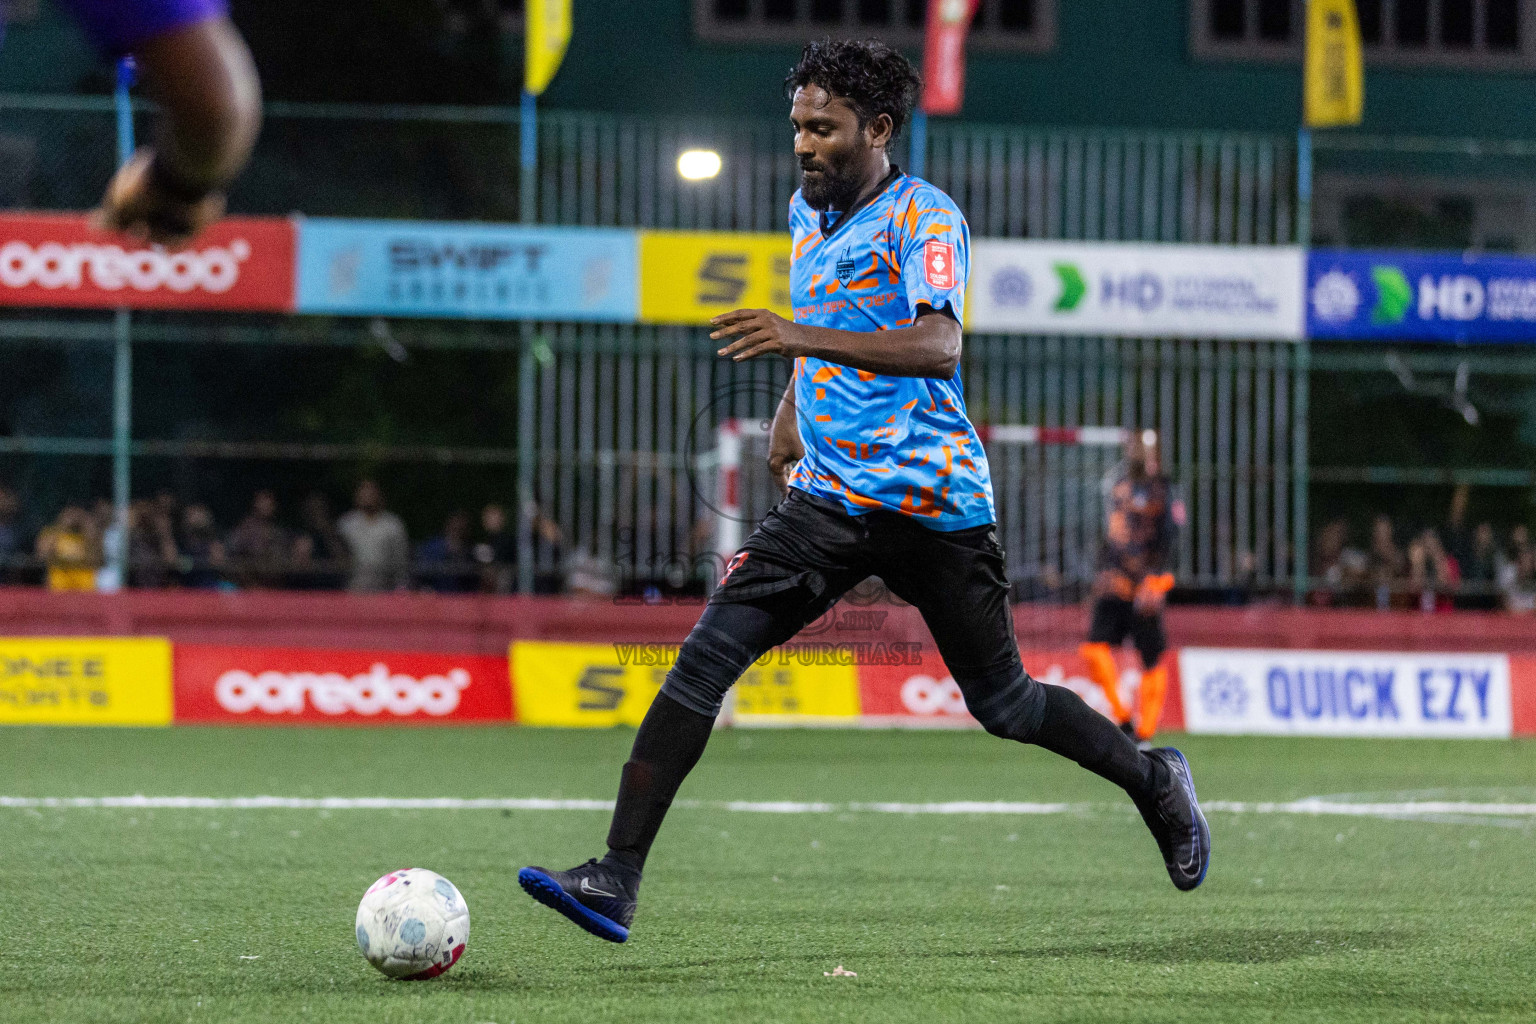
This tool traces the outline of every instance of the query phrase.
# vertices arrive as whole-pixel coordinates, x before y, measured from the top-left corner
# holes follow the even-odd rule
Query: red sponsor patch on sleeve
[[[925,243],[923,253],[925,277],[928,283],[936,288],[949,289],[955,286],[956,278],[954,248],[952,243],[930,240]]]

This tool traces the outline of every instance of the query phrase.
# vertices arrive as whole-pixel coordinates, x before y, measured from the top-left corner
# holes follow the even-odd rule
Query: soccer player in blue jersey
[[[985,452],[966,414],[958,368],[969,243],[966,221],[947,194],[891,165],[887,150],[910,113],[920,82],[905,57],[875,41],[825,41],[808,46],[785,82],[803,184],[791,204],[793,321],[764,310],[737,310],[714,319],[721,355],[740,361],[770,355],[793,360],[793,376],[774,421],[770,463],[789,491],[727,564],[725,576],[684,645],[640,728],[623,772],[605,856],[564,872],[524,867],[518,880],[531,895],[602,939],[627,941],[647,853],[679,786],[702,754],[726,692],[755,660],[819,617],[847,591],[872,574],[920,611],[972,714],[995,736],[1043,746],[1118,784],[1129,794],[1155,837],[1174,885],[1185,891],[1200,885],[1209,863],[1210,839],[1184,757],[1171,748],[1140,752],[1132,740],[1065,687],[1042,685],[1024,672],[1015,638]]]
[[[159,244],[185,241],[222,216],[225,206],[224,190],[248,161],[261,121],[260,83],[247,47],[228,17],[226,0],[63,0],[96,46],[108,56],[133,55],[148,88],[162,108],[153,145],[141,149],[113,176],[96,217],[100,226]]]

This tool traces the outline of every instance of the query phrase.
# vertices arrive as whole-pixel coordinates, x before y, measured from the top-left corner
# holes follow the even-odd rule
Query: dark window
[[[1396,41],[1399,46],[1426,46],[1429,40],[1428,22],[1429,18],[1429,0],[1398,0],[1396,7]]]
[[[1473,21],[1472,0],[1440,0],[1440,31],[1442,44],[1448,47],[1469,48],[1473,45]]]
[[[978,30],[982,28],[986,25],[988,17],[988,6],[985,2],[978,4],[971,25],[971,30]]]
[[[1032,0],[1000,0],[998,7],[998,21],[1001,28],[1018,31],[1029,31],[1035,27],[1034,6]]]
[[[793,22],[795,18],[795,0],[764,0],[763,8],[765,20],[779,22]]]
[[[859,0],[857,8],[857,17],[861,24],[876,26],[889,24],[891,17],[890,0]]]
[[[1485,46],[1492,51],[1517,51],[1520,45],[1519,34],[1519,0],[1486,0],[1486,27]]]
[[[714,0],[714,11],[717,18],[724,21],[738,21],[745,20],[749,13],[749,0]]]
[[[1372,45],[1381,43],[1382,13],[1382,0],[1357,0],[1357,13],[1360,26],[1362,40],[1365,44]]]
[[[907,0],[906,9],[906,21],[909,27],[921,28],[925,25],[926,15],[926,0]]]
[[[1210,30],[1213,38],[1240,40],[1246,35],[1245,0],[1210,0]]]
[[[819,23],[836,23],[842,21],[842,5],[841,0],[812,0],[810,12],[812,21]]]
[[[1259,0],[1258,9],[1258,28],[1259,36],[1263,41],[1284,42],[1291,37],[1291,0]]]

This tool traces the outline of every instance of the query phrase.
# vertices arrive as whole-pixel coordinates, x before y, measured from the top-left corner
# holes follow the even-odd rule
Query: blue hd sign
[[[1474,342],[1536,342],[1536,260],[1502,256],[1323,249],[1308,253],[1306,301],[1308,336],[1315,339]]]
[[[496,319],[546,319],[633,322],[638,314],[636,234],[628,230],[576,229],[403,221],[375,221],[314,218],[299,222],[297,312],[305,313]]]

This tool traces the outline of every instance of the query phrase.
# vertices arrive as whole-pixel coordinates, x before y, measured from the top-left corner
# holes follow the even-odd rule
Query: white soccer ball
[[[470,925],[468,908],[461,894],[448,880],[430,870],[411,868],[386,874],[368,889],[359,906],[356,919],[356,942],[367,961],[389,977],[408,980],[424,980],[445,973],[461,958],[466,946]]]

